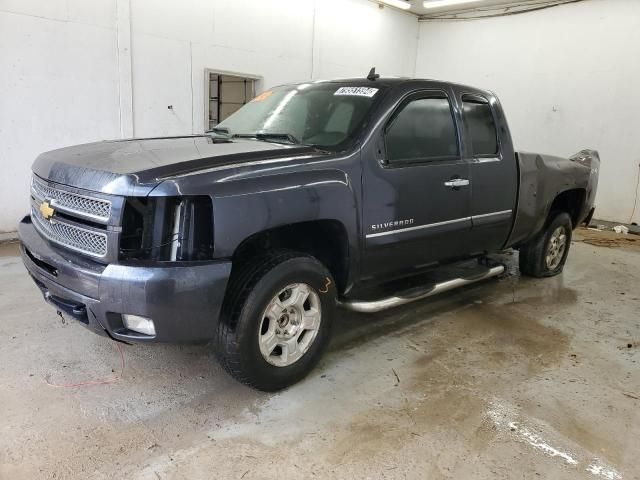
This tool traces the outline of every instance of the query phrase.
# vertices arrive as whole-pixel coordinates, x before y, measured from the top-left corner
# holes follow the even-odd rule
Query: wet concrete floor
[[[257,392],[236,383],[221,370],[208,346],[123,346],[124,372],[116,344],[72,323],[63,323],[42,300],[16,255],[15,245],[0,248],[0,479],[70,478],[199,479],[343,478],[436,479],[490,479],[535,478],[640,479],[640,249],[630,242],[613,248],[582,242],[598,234],[578,234],[563,276],[540,280],[519,277],[514,256],[510,257],[512,274],[373,316],[340,311],[330,352],[305,381],[277,395]],[[68,388],[51,386],[106,378],[113,383]]]

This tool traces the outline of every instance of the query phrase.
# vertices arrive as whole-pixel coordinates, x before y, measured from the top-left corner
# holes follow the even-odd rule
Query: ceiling
[[[454,5],[446,7],[432,8],[428,9],[423,7],[423,0],[411,0],[410,2],[412,5],[410,11],[419,15],[423,15],[446,12],[474,9],[478,7],[484,7],[505,4],[524,3],[522,2],[514,2],[514,0],[480,0],[462,4]]]
[[[408,11],[423,18],[436,18],[443,15],[446,17],[459,16],[462,18],[465,16],[482,14],[483,15],[491,15],[535,9],[566,3],[570,3],[581,0],[523,0],[519,1],[513,0],[476,0],[454,5],[426,9],[423,5],[423,0],[404,0],[411,4],[411,8]],[[440,1],[438,0],[426,0],[429,1]]]

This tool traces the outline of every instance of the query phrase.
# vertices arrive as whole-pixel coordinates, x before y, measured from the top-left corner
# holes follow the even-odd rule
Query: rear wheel
[[[280,251],[249,263],[230,279],[228,294],[218,328],[217,343],[217,353],[223,367],[238,380],[260,390],[271,391],[282,389],[302,379],[318,362],[329,340],[336,302],[336,291],[331,275],[325,267],[314,258],[301,253]]]
[[[521,273],[535,277],[547,277],[556,275],[562,272],[565,263],[567,258],[571,242],[572,234],[572,224],[571,217],[565,212],[555,214],[542,232],[527,244],[520,248],[520,258],[519,263]]]

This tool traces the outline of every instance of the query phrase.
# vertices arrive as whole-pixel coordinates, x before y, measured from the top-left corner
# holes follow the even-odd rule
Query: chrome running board
[[[497,265],[489,268],[481,274],[466,278],[456,278],[431,285],[427,290],[406,296],[393,296],[373,301],[362,301],[346,299],[339,304],[349,310],[364,313],[372,313],[395,307],[419,300],[447,291],[500,275],[505,271],[505,265]]]

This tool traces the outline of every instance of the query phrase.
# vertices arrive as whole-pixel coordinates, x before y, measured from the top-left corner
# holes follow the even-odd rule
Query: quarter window
[[[498,151],[497,132],[490,105],[487,101],[474,98],[463,97],[463,119],[466,129],[471,140],[471,145],[473,156],[486,155],[496,155]]]
[[[459,154],[458,147],[456,129],[450,105],[447,98],[421,98],[408,102],[391,122],[386,131],[386,143],[387,159],[389,163],[408,161],[426,161],[456,156]]]

